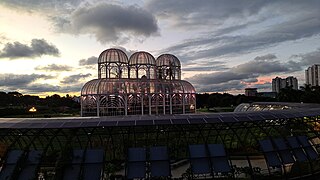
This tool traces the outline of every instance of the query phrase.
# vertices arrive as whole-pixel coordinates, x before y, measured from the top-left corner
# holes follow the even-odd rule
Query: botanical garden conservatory
[[[94,79],[86,83],[83,87],[81,93],[81,112],[82,116],[106,116],[129,115],[144,115],[179,114],[194,113],[196,104],[195,91],[194,87],[188,82],[181,79],[181,67],[179,59],[175,56],[170,54],[162,54],[156,60],[150,53],[141,51],[131,55],[129,59],[125,53],[121,50],[112,48],[106,50],[101,53],[98,59],[98,79]]]

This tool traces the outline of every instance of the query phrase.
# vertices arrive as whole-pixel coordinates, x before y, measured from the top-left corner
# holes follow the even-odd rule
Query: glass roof
[[[131,55],[129,61],[129,65],[148,65],[155,66],[156,64],[155,58],[149,53],[148,52],[140,51],[141,52],[137,52]]]
[[[119,63],[128,64],[128,58],[127,56],[122,50],[118,49],[111,48],[104,51],[99,55],[98,62],[99,64],[104,63]]]
[[[292,119],[304,117],[309,117],[320,116],[320,107],[312,110],[305,109],[293,110],[287,110],[256,112],[251,112],[237,113],[233,112],[229,113],[200,114],[176,115],[154,116],[115,116],[106,118],[100,117],[88,117],[54,118],[0,118],[0,129],[15,128],[19,129],[23,128],[28,129],[49,128],[69,128],[92,127],[134,126],[166,125],[176,125],[201,124],[232,123],[255,122],[259,123],[261,121],[283,119]]]

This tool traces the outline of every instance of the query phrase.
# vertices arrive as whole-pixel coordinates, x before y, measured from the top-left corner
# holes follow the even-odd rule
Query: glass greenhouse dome
[[[98,79],[91,80],[84,85],[81,91],[81,116],[106,116],[129,115],[148,115],[171,114],[178,114],[195,113],[196,106],[195,89],[190,83],[181,79],[181,67],[179,59],[175,56],[170,54],[164,54],[159,56],[156,60],[150,53],[142,51],[132,54],[129,59],[125,53],[121,50],[112,48],[106,50],[101,53],[98,59]]]

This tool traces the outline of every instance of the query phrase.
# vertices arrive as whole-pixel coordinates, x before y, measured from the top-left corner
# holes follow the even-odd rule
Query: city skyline
[[[281,77],[294,76],[299,80],[299,85],[304,85],[304,71],[307,67],[320,63],[320,14],[319,10],[320,2],[315,0],[301,1],[266,1],[262,0],[254,1],[198,1],[159,1],[153,0],[147,1],[137,0],[128,2],[117,0],[112,1],[88,0],[57,1],[53,0],[43,1],[33,0],[26,2],[3,0],[0,5],[0,91],[18,91],[24,94],[48,95],[56,93],[60,94],[79,94],[82,85],[90,79],[97,78],[97,55],[103,50],[114,47],[123,49],[129,55],[137,51],[148,51],[156,58],[161,54],[166,53],[175,54],[181,62],[183,69],[182,79],[189,81],[195,86],[197,92],[227,92],[235,94],[242,93],[246,87],[255,87],[263,91],[271,91],[271,79],[277,76]]]

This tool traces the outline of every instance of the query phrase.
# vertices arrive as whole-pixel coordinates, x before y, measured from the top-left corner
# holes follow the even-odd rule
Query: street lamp
[[[29,110],[30,113],[32,113],[32,117],[34,117],[34,113],[38,110],[34,107],[31,107]]]

